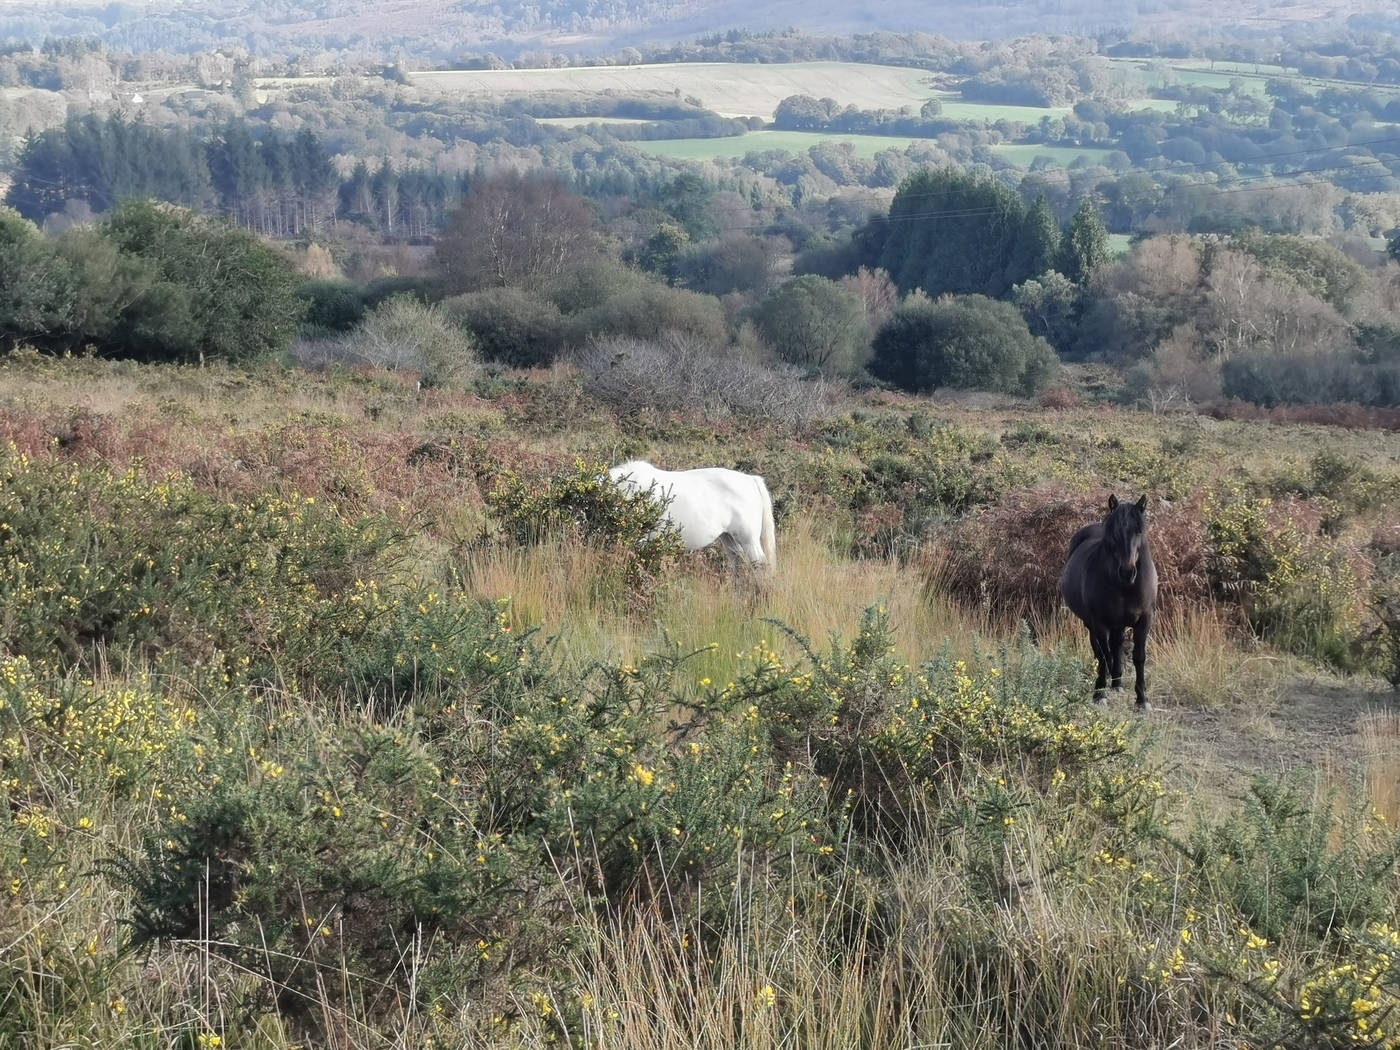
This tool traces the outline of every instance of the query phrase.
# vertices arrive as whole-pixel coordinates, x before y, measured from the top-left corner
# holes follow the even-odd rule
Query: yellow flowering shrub
[[[1315,536],[1295,508],[1275,503],[1268,497],[1253,497],[1238,490],[1208,495],[1203,509],[1209,542],[1207,567],[1215,597],[1241,608],[1254,631],[1280,648],[1318,659],[1345,669],[1354,669],[1365,610],[1364,595],[1355,569],[1344,550]]]

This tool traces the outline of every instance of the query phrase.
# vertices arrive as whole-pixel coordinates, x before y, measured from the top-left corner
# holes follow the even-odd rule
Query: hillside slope
[[[492,49],[508,56],[540,47],[575,54],[597,53],[632,44],[678,41],[738,29],[758,31],[796,27],[811,34],[917,30],[962,38],[999,38],[1035,32],[1085,34],[1119,31],[1160,34],[1180,30],[1235,27],[1262,33],[1345,29],[1349,18],[1392,14],[1386,0],[1251,0],[1235,5],[1210,4],[1202,0],[1128,0],[1112,4],[1097,0],[943,0],[927,4],[910,0],[852,5],[829,0],[779,0],[759,6],[732,0],[574,0],[536,4],[478,0],[377,3],[370,0],[290,0],[272,5],[261,0],[190,0],[184,3],[160,0],[138,5],[81,0],[60,6],[41,0],[0,1],[0,41],[37,43],[52,37],[89,36],[118,49],[192,51],[234,47],[269,56],[286,56],[309,48],[388,55],[401,48],[413,60]]]

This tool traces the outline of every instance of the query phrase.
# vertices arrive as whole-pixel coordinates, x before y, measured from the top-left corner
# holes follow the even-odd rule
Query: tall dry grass
[[[484,546],[468,552],[458,567],[467,590],[485,599],[509,598],[513,627],[537,627],[550,635],[559,634],[562,646],[572,653],[628,662],[667,645],[698,654],[690,665],[696,677],[731,678],[739,659],[762,638],[784,658],[796,659],[801,648],[778,623],[822,649],[834,637],[847,637],[867,607],[880,606],[890,612],[900,657],[916,663],[949,647],[965,652],[1008,633],[982,618],[926,592],[918,570],[895,559],[849,559],[834,552],[830,533],[809,520],[796,520],[779,530],[778,571],[733,574],[718,557],[699,552],[681,559],[653,605],[639,608],[607,587],[607,554],[568,540],[551,539],[532,547]]]
[[[1366,792],[1376,813],[1385,819],[1392,828],[1400,826],[1400,713],[1393,710],[1377,710],[1362,716],[1359,722],[1359,756]]]

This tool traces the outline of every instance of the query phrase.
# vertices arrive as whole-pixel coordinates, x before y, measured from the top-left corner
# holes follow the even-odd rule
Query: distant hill
[[[964,39],[993,39],[1036,33],[1088,35],[1119,32],[1152,35],[1231,28],[1266,37],[1375,27],[1393,12],[1393,0],[1247,0],[1223,5],[1215,0],[868,0],[864,5],[837,0],[565,0],[195,0],[64,0],[0,0],[0,43],[37,44],[50,37],[90,36],[117,50],[186,52],[235,47],[268,57],[320,52],[403,57],[420,63],[449,61],[454,55],[493,52],[510,59],[533,49],[575,56],[690,39],[737,30],[762,31],[793,28],[820,34],[919,31]]]

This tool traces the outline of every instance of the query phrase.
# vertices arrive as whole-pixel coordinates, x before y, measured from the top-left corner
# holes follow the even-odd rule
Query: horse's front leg
[[[1096,704],[1107,704],[1106,690],[1110,640],[1108,629],[1090,624],[1091,643],[1097,663],[1097,674],[1094,688],[1093,699]]]
[[[1122,653],[1126,631],[1126,627],[1113,627],[1109,633],[1109,655],[1110,687],[1115,691],[1122,690]]]
[[[1133,655],[1135,678],[1136,706],[1141,711],[1152,710],[1145,688],[1145,664],[1147,639],[1152,619],[1151,613],[1146,613],[1133,625]]]

